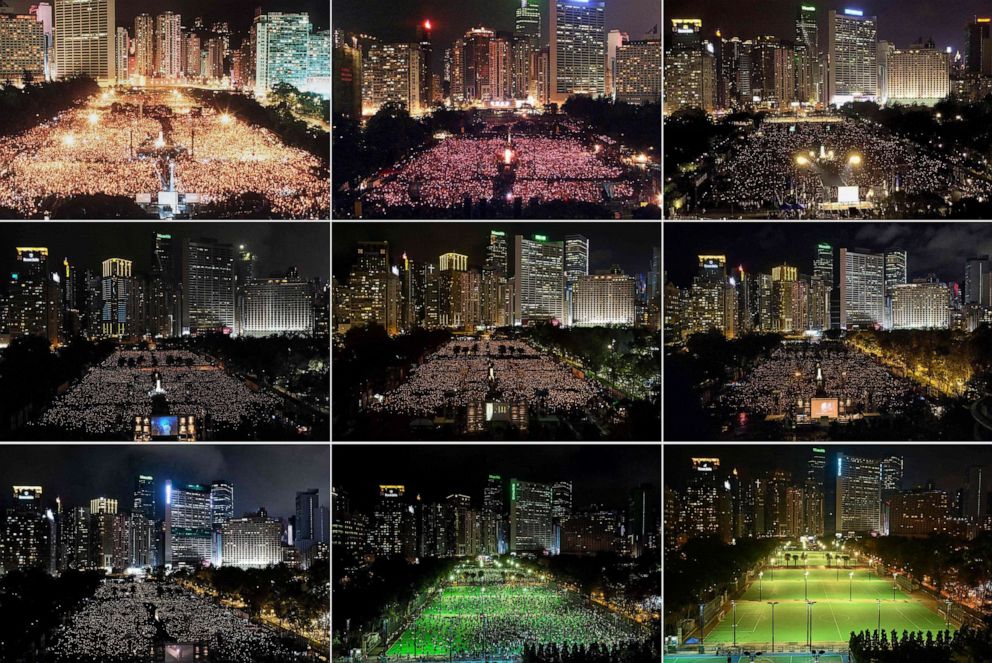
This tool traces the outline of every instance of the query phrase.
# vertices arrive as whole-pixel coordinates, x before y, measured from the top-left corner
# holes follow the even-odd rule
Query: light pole
[[[774,642],[775,606],[780,602],[776,601],[770,601],[766,602],[771,606],[772,617],[771,632],[771,652],[774,653]]]
[[[759,603],[762,599],[762,584],[763,572],[759,572]]]
[[[812,630],[812,607],[817,602],[813,601],[807,601],[807,634],[808,644],[811,654],[813,649],[812,646],[812,641],[813,637]]]
[[[945,602],[946,606],[945,607],[945,629],[949,627],[949,612],[952,602],[950,599],[946,599]]]
[[[877,615],[877,631],[880,637],[881,633],[880,620],[880,613],[881,599],[876,599],[878,612]]]
[[[700,629],[700,650],[702,654],[705,650],[704,649],[704,629],[705,625],[704,616],[704,611],[705,603],[699,603]]]
[[[895,601],[896,599],[896,592],[897,586],[896,584],[897,580],[898,572],[894,573],[893,574],[893,584],[892,589],[893,593],[892,596],[892,600]]]
[[[809,572],[807,571],[805,572],[804,573],[804,600],[808,601],[808,578]]]
[[[733,619],[733,646],[736,647],[736,601],[732,599]]]
[[[852,570],[849,574],[849,602],[853,601],[853,577],[854,573]]]

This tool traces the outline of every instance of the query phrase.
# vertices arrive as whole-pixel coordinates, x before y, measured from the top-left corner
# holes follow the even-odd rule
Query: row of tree
[[[931,631],[908,632],[904,630],[901,638],[893,628],[890,636],[883,630],[851,632],[849,642],[852,663],[950,663],[956,642],[949,630],[938,631],[935,638]]]
[[[531,643],[525,644],[521,659],[522,663],[654,663],[659,660],[661,653],[657,639],[648,639],[641,642],[618,644],[611,647],[605,644],[595,643],[588,645],[577,645],[537,644]]]
[[[76,77],[70,79],[37,83],[20,86],[10,84],[0,86],[0,118],[4,118],[0,125],[0,135],[13,135],[31,128],[78,104],[99,91],[97,83],[92,78]]]

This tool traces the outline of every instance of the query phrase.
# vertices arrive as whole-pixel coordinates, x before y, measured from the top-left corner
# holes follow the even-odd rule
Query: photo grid
[[[667,43],[660,0],[515,0],[507,2],[416,0],[216,0],[0,0],[0,661],[17,663],[655,663],[663,659],[662,592],[663,51]]]
[[[992,14],[986,2],[860,2],[774,0],[764,3],[663,0],[663,301],[663,658],[678,663],[842,663],[992,660],[987,543],[991,539],[988,443],[992,438],[992,240],[988,133],[992,77]]]

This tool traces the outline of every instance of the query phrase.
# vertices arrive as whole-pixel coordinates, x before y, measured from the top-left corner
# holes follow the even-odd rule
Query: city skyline
[[[690,284],[699,267],[698,255],[726,254],[728,273],[742,265],[748,273],[766,272],[783,263],[798,267],[800,273],[811,273],[819,242],[828,243],[834,249],[836,278],[836,253],[841,247],[853,250],[863,249],[879,252],[896,249],[908,252],[908,281],[935,273],[940,280],[963,283],[966,258],[992,253],[992,224],[976,223],[867,223],[856,224],[806,223],[800,225],[720,223],[707,226],[719,230],[706,236],[700,233],[698,227],[686,224],[668,224],[665,230],[665,271],[669,281],[683,287]]]
[[[666,18],[698,18],[702,20],[704,33],[708,35],[719,29],[724,38],[740,37],[743,41],[761,35],[771,35],[790,40],[794,38],[796,12],[800,5],[815,6],[821,17],[821,25],[825,27],[826,13],[830,10],[842,11],[846,8],[855,8],[867,16],[876,16],[878,20],[878,38],[893,42],[898,47],[907,47],[911,44],[933,38],[940,50],[950,46],[964,55],[965,49],[963,26],[972,21],[974,17],[989,14],[989,8],[974,0],[949,0],[938,5],[918,0],[897,3],[830,0],[807,3],[796,0],[767,0],[757,10],[751,5],[720,0],[666,0]],[[821,40],[826,34],[826,30],[821,28]]]
[[[589,239],[589,273],[593,274],[598,269],[609,269],[612,264],[619,264],[626,275],[646,274],[651,260],[651,247],[661,245],[657,223],[627,223],[619,225],[589,224],[575,224],[568,226],[568,230],[559,230],[562,224],[542,223],[455,223],[444,223],[442,239],[424,232],[422,225],[405,223],[379,224],[372,226],[356,224],[339,224],[334,229],[332,246],[334,275],[339,281],[347,278],[353,259],[356,241],[389,241],[391,257],[397,264],[405,251],[411,260],[432,261],[442,254],[453,251],[469,255],[468,264],[476,266],[483,264],[490,230],[505,231],[508,245],[512,248],[513,238],[519,234],[528,238],[541,233],[554,241],[563,241],[566,235],[582,235]]]
[[[141,473],[155,477],[158,505],[163,505],[165,480],[171,479],[174,485],[227,480],[234,486],[235,518],[264,507],[271,517],[288,517],[295,513],[296,492],[317,488],[320,496],[326,496],[329,489],[329,474],[326,445],[141,445],[33,445],[4,444],[0,448],[4,461],[0,469],[0,504],[9,505],[11,487],[15,485],[42,486],[45,504],[60,496],[63,507],[88,506],[90,500],[101,496],[117,499],[119,512],[130,512],[136,477]],[[265,468],[265,481],[259,480],[259,468]]]
[[[425,447],[410,445],[391,446],[389,454],[382,454],[382,447],[362,445],[334,446],[332,456],[332,486],[347,488],[352,503],[370,509],[376,502],[379,484],[404,484],[415,488],[411,494],[420,493],[425,501],[440,500],[453,492],[481,498],[489,474],[498,474],[506,481],[512,478],[537,482],[571,481],[573,504],[580,508],[595,503],[621,507],[632,489],[647,482],[656,488],[661,471],[660,448],[653,445],[629,445],[621,447],[623,453],[608,453],[615,446],[589,445],[570,447],[547,445],[534,446],[525,450],[515,446],[489,445],[485,447],[446,447],[443,455],[424,453]],[[443,488],[435,485],[436,479],[419,479],[428,476],[450,477]]]
[[[15,248],[19,246],[44,247],[49,248],[49,266],[61,268],[63,258],[69,258],[71,264],[97,269],[102,261],[109,258],[124,258],[134,262],[133,273],[146,273],[151,269],[152,243],[156,233],[194,240],[209,238],[238,247],[241,243],[255,255],[259,266],[255,276],[265,278],[272,274],[284,274],[290,267],[296,267],[303,278],[329,279],[330,265],[327,248],[329,229],[321,224],[298,224],[290,234],[272,224],[250,223],[233,225],[195,222],[178,225],[170,224],[105,222],[89,223],[70,222],[38,224],[28,223],[11,223],[0,226],[0,268],[6,276],[17,264]]]
[[[421,0],[411,3],[400,0],[381,0],[365,3],[343,2],[335,0],[334,28],[370,34],[385,42],[412,42],[418,39],[423,20],[431,20],[432,41],[445,47],[462,37],[470,28],[483,26],[492,30],[514,32],[516,3],[494,3],[483,0],[468,0],[459,4],[458,18],[449,20],[450,4],[440,0]],[[659,4],[653,0],[607,0],[605,4],[605,24],[607,30],[616,29],[629,33],[632,39],[640,39],[656,26],[661,30]],[[549,21],[548,0],[540,0],[542,46],[547,42]],[[441,59],[436,53],[432,71],[440,74],[443,70]]]
[[[121,0],[116,3],[116,26],[133,28],[135,17],[141,13],[156,14],[171,11],[179,13],[185,21],[201,15],[209,26],[210,22],[230,21],[233,29],[247,29],[251,22],[256,5],[262,7],[264,12],[307,12],[317,27],[326,29],[330,21],[329,4],[318,0],[266,0],[262,2],[247,4],[238,0],[214,0],[206,4],[192,0]],[[13,13],[27,13],[30,6],[38,3],[34,0],[7,0],[7,10]]]

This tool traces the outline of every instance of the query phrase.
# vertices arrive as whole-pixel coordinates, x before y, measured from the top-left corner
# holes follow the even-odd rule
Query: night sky
[[[515,11],[520,5],[519,0],[461,0],[454,2],[447,0],[333,0],[334,27],[347,31],[371,34],[386,42],[411,42],[419,40],[421,23],[427,18],[432,22],[434,72],[440,74],[442,70],[443,50],[448,48],[470,28],[482,26],[494,30],[512,32],[515,26]],[[660,0],[606,0],[605,15],[605,30],[617,29],[628,33],[632,39],[641,38],[657,24],[661,30]],[[542,46],[548,42],[548,0],[541,0],[542,30]]]
[[[751,39],[759,35],[772,35],[791,40],[795,38],[795,24],[796,8],[801,4],[812,4],[817,7],[820,18],[820,50],[825,48],[827,11],[833,9],[853,8],[862,10],[865,16],[876,16],[878,20],[878,38],[892,42],[899,48],[904,48],[921,39],[926,40],[932,37],[940,50],[950,46],[964,54],[966,25],[977,15],[988,16],[992,11],[992,5],[986,0],[852,0],[845,2],[830,0],[802,3],[798,0],[763,0],[759,2],[743,2],[728,0],[664,0],[666,21],[672,18],[702,18],[704,35],[710,38],[718,28],[726,39],[737,35],[742,39]],[[666,23],[666,30],[670,30],[670,23]]]
[[[304,278],[328,278],[329,271],[327,223],[169,223],[124,223],[120,222],[84,223],[29,222],[0,224],[0,271],[4,278],[16,267],[16,246],[44,246],[49,248],[49,266],[52,271],[60,268],[66,256],[80,268],[98,269],[104,259],[115,257],[133,260],[135,274],[148,273],[152,249],[152,239],[155,232],[171,234],[175,237],[212,238],[238,245],[244,243],[258,256],[257,275],[265,277],[272,273],[284,273],[291,266],[296,266]]]
[[[212,22],[228,20],[232,31],[247,31],[251,24],[256,8],[261,6],[263,11],[307,12],[316,29],[327,29],[330,23],[330,9],[328,0],[210,0],[206,2],[199,0],[116,0],[116,25],[125,26],[133,33],[134,17],[142,12],[154,15],[167,11],[181,13],[183,26],[192,26],[193,17],[202,16],[208,30]],[[8,10],[17,13],[26,13],[31,4],[35,4],[38,0],[7,0]],[[53,4],[53,0],[47,0]]]
[[[697,254],[726,254],[729,270],[743,264],[746,272],[769,273],[772,266],[785,262],[799,268],[800,273],[811,274],[817,243],[826,242],[834,246],[835,278],[838,272],[839,247],[877,251],[903,249],[908,252],[908,279],[923,277],[932,272],[944,281],[964,283],[964,261],[970,257],[992,253],[992,223],[857,223],[837,222],[815,223],[665,223],[663,266],[670,281],[687,288],[698,271]]]
[[[965,484],[968,465],[992,465],[992,448],[987,445],[925,445],[826,445],[828,469],[836,465],[836,453],[841,452],[854,456],[881,458],[901,455],[904,459],[903,489],[910,489],[914,486],[933,480],[938,490],[953,491]],[[737,445],[666,445],[664,451],[665,485],[680,489],[691,472],[691,457],[720,458],[722,471],[736,467],[749,479],[777,469],[791,471],[794,479],[805,476],[807,461],[811,455],[812,444],[763,445],[759,444],[741,444]]]
[[[359,241],[389,241],[391,262],[398,264],[404,251],[411,260],[436,262],[439,255],[450,251],[469,255],[469,266],[482,266],[490,230],[506,231],[509,268],[512,277],[513,245],[516,233],[529,237],[541,233],[554,241],[563,240],[567,234],[581,234],[589,239],[589,271],[592,275],[597,269],[609,269],[612,264],[619,264],[626,274],[646,274],[649,269],[652,247],[660,245],[659,223],[610,222],[604,223],[511,223],[494,221],[475,223],[423,223],[413,222],[367,223],[334,223],[332,242],[334,276],[340,281],[346,279],[355,254],[355,244]]]
[[[329,505],[329,461],[327,445],[210,445],[197,443],[185,445],[0,445],[0,506],[10,506],[12,485],[41,485],[45,504],[60,496],[64,507],[89,506],[89,499],[104,496],[118,499],[120,511],[130,511],[136,474],[150,474],[155,478],[158,504],[163,504],[165,479],[172,479],[173,483],[208,483],[217,479],[226,479],[234,484],[235,514],[239,516],[264,506],[272,517],[287,517],[294,514],[296,491],[318,488],[320,504]]]
[[[404,484],[409,497],[418,494],[426,501],[438,501],[453,493],[468,494],[475,502],[481,500],[488,474],[498,474],[505,480],[513,478],[538,482],[573,481],[573,505],[579,509],[593,503],[619,507],[624,505],[630,490],[645,482],[658,488],[661,471],[661,445],[582,445],[568,446],[546,445],[336,445],[332,451],[332,473],[334,486],[348,491],[354,510],[370,510],[376,501],[380,484]]]

